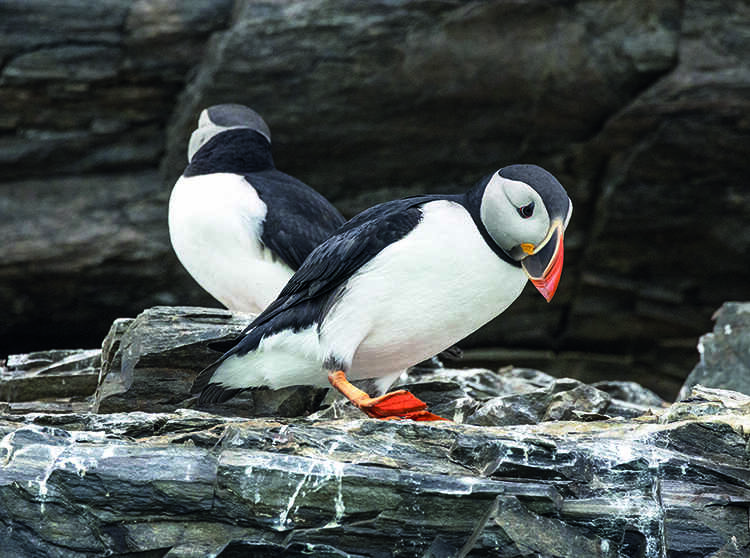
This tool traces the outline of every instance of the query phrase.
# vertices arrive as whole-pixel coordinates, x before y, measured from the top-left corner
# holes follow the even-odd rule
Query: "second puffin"
[[[235,311],[260,312],[273,300],[307,255],[345,221],[339,212],[320,194],[305,184],[275,168],[271,152],[271,134],[264,120],[252,109],[240,104],[222,104],[209,107],[201,112],[197,128],[191,136],[188,149],[189,164],[173,189],[169,205],[169,228],[172,245],[181,263],[201,286],[229,309]]]
[[[528,278],[548,301],[554,296],[563,266],[563,236],[572,212],[572,204],[561,184],[548,172],[535,165],[511,165],[491,174],[464,194],[419,196],[379,204],[355,216],[312,252],[282,290],[278,298],[249,325],[242,340],[196,378],[192,391],[200,394],[199,403],[222,402],[244,390],[264,387],[275,389],[295,385],[331,385],[372,418],[402,417],[418,420],[437,420],[441,418],[426,410],[426,404],[402,389],[374,398],[352,385],[348,380],[383,377],[413,365],[447,348],[502,313],[520,294]]]

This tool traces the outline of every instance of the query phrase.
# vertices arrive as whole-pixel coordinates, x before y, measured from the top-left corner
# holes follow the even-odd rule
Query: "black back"
[[[267,212],[260,241],[292,269],[297,270],[310,253],[346,221],[344,217],[320,194],[302,182],[280,171],[275,169],[256,173],[246,174],[245,178],[254,188],[267,207]]]
[[[330,296],[361,267],[389,245],[402,239],[417,226],[422,217],[421,205],[429,201],[445,198],[440,196],[418,196],[418,197],[396,200],[377,205],[359,214],[339,228],[334,235],[314,249],[297,272],[292,276],[279,295],[248,327],[245,331],[249,332],[272,322],[274,327],[264,329],[265,335],[291,327],[299,329],[318,322]],[[304,317],[288,311],[299,306]],[[243,347],[242,354],[256,347]],[[274,320],[283,314],[284,320]]]
[[[186,177],[225,172],[243,175],[247,181],[256,191],[267,208],[261,236],[261,242],[294,271],[298,269],[309,253],[345,222],[344,217],[320,194],[302,182],[276,169],[273,162],[270,143],[262,134],[250,129],[231,129],[220,133],[208,140],[194,155],[184,173]]]

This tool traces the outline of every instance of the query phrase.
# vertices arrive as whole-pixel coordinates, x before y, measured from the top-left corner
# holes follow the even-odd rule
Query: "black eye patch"
[[[533,201],[532,202],[524,206],[517,209],[520,216],[525,219],[530,218],[533,214],[535,205]]]

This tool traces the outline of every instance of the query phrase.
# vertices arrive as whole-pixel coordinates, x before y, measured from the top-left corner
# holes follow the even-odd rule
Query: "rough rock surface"
[[[97,349],[90,350],[59,350],[41,351],[29,354],[11,355],[0,363],[0,410],[13,413],[91,411],[94,405],[94,397],[100,378],[101,351]]]
[[[549,351],[564,352],[572,359],[567,374],[589,382],[593,373],[629,370],[632,378],[671,398],[695,361],[694,338],[708,329],[711,312],[724,300],[747,298],[750,204],[745,178],[750,172],[749,80],[748,4],[741,0],[653,0],[638,2],[608,0],[448,2],[338,2],[333,0],[265,2],[137,0],[6,0],[0,4],[0,196],[0,353],[96,345],[116,316],[131,316],[155,304],[206,304],[210,300],[181,269],[169,247],[165,220],[168,191],[184,165],[186,138],[200,108],[213,102],[244,102],[262,112],[272,128],[277,166],[316,186],[348,215],[380,200],[426,191],[443,192],[465,187],[502,164],[519,161],[540,163],[559,175],[577,206],[567,240],[566,269],[559,293],[549,307],[529,291],[501,319],[463,343],[463,347],[534,349],[533,358],[549,370]],[[506,363],[532,366],[521,358]]]
[[[725,304],[714,314],[715,324],[713,331],[701,337],[699,344],[700,361],[687,378],[678,396],[684,400],[696,384],[704,386],[731,390],[750,395],[750,303],[730,302]]]
[[[135,320],[116,320],[103,344],[101,371],[92,410],[101,413],[138,411],[149,412],[170,412],[183,407],[194,407],[195,399],[188,391],[196,374],[220,355],[216,348],[229,340],[231,345],[250,320],[250,315],[233,314],[225,310],[191,307],[154,307],[143,312]],[[430,404],[432,411],[456,422],[484,425],[533,424],[544,420],[595,419],[607,416],[635,417],[665,404],[659,397],[638,385],[627,382],[602,383],[600,389],[569,378],[557,379],[540,371],[508,367],[497,372],[479,369],[459,370],[443,368],[440,363],[438,368],[415,368],[394,384],[409,390]],[[217,413],[248,417],[264,416],[289,417],[306,415],[319,409],[322,404],[331,405],[317,414],[318,418],[361,418],[361,412],[332,394],[324,401],[328,390],[301,386],[281,390],[245,392],[225,403],[201,409]]]
[[[157,307],[114,323],[100,350],[43,352],[9,357],[0,370],[0,395],[8,400],[0,409],[0,527],[3,556],[113,557],[284,556],[376,557],[651,558],[740,558],[750,554],[750,396],[738,392],[695,386],[686,400],[669,405],[644,387],[625,381],[589,384],[528,369],[448,369],[432,364],[413,368],[398,381],[452,422],[373,421],[342,400],[328,401],[315,412],[321,398],[304,389],[237,400],[218,409],[230,417],[181,406],[194,404],[187,391],[192,376],[216,354],[211,344],[235,337],[250,317],[212,309]],[[735,323],[742,305],[729,305],[720,313]],[[738,328],[725,333],[731,347],[744,332]],[[728,358],[725,369],[739,364],[730,354],[716,352]],[[286,413],[290,416],[246,417]]]
[[[226,310],[194,307],[155,307],[145,311],[133,320],[119,320],[114,323],[103,344],[101,376],[96,393],[94,411],[103,413],[137,411],[155,412],[170,411],[195,404],[189,390],[198,372],[215,360],[226,350],[215,348],[237,338],[251,320],[253,315],[234,314]],[[307,387],[297,387],[273,391],[246,392],[221,405],[205,408],[219,413],[243,416],[298,416],[315,409],[328,391]]]
[[[748,525],[750,398],[734,392],[696,388],[689,402],[677,403],[658,416],[589,422],[555,422],[509,427],[483,427],[445,423],[414,423],[409,421],[232,419],[190,410],[167,413],[29,415],[0,417],[0,518],[4,556],[220,556],[258,556],[449,557],[662,557],[746,556],[750,549]]]

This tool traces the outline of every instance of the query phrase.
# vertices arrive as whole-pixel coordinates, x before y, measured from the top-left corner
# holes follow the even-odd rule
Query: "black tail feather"
[[[201,392],[198,401],[198,406],[213,404],[218,404],[223,403],[242,392],[246,390],[246,388],[227,388],[223,387],[219,384],[209,383]]]
[[[214,351],[224,354],[228,352],[232,349],[242,340],[242,336],[238,336],[231,339],[225,340],[220,340],[212,341],[208,343],[208,348]]]
[[[209,384],[213,375],[223,360],[224,359],[220,359],[213,363],[201,371],[193,381],[190,391],[191,394],[201,393]]]

